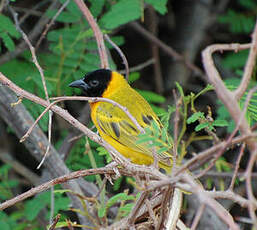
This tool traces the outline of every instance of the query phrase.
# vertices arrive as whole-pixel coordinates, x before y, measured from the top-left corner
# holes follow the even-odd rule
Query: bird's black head
[[[71,87],[80,88],[86,96],[93,97],[101,97],[103,93],[108,86],[109,83],[111,79],[111,74],[112,74],[111,70],[105,69],[101,69],[94,71],[87,74],[82,79],[74,81],[68,85]]]

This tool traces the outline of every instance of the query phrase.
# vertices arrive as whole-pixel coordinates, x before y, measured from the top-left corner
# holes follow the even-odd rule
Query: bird
[[[139,142],[141,132],[125,112],[119,107],[107,102],[93,100],[89,102],[91,110],[91,118],[100,136],[120,153],[127,158],[133,163],[141,165],[152,165],[154,162],[153,148],[149,148],[149,142]],[[82,90],[83,95],[90,97],[100,97],[109,99],[114,101],[127,109],[136,120],[141,127],[146,130],[153,130],[153,122],[157,126],[160,131],[163,130],[163,126],[159,118],[154,112],[148,102],[134,89],[130,86],[124,76],[117,72],[109,69],[98,69],[86,74],[82,79],[76,80],[69,84],[70,87],[78,88]],[[172,154],[168,151],[156,153],[158,160],[158,164],[159,168],[165,170],[165,174],[171,172],[172,164]],[[161,147],[156,147],[158,151]]]

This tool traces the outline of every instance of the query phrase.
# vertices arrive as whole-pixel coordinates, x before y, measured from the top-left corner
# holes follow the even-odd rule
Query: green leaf
[[[140,74],[137,72],[132,72],[134,73],[130,73],[128,81],[129,85],[130,84],[134,82],[140,78]]]
[[[211,124],[214,126],[222,127],[227,126],[228,126],[228,122],[225,120],[216,120]]]
[[[136,142],[136,144],[147,143],[145,142],[155,141],[156,137],[147,136],[143,137],[142,138],[140,134],[139,137],[139,138]]]
[[[1,220],[0,221],[1,230],[12,230],[11,226],[6,222]]]
[[[128,215],[131,211],[135,204],[133,203],[130,203],[126,204],[123,206],[119,208],[120,213],[121,211],[121,216],[124,217]]]
[[[14,51],[15,47],[15,45],[13,41],[10,36],[6,33],[0,33],[0,38],[1,36],[6,47],[9,51]]]
[[[71,14],[70,12],[66,12],[64,11],[56,18],[56,22],[57,21],[65,23],[71,23],[78,22],[80,20],[81,16],[80,12],[79,14]],[[52,18],[56,15],[57,11],[58,10],[48,10],[46,13],[46,15],[51,18]]]
[[[224,67],[234,69],[238,69],[244,67],[244,66],[249,54],[249,50],[243,50],[236,53],[231,53],[227,54],[225,58],[222,61],[222,65],[224,65]]]
[[[145,98],[148,102],[153,103],[164,103],[166,99],[164,99],[166,98],[156,93],[150,91],[140,90],[137,89],[137,92]]]
[[[199,131],[209,126],[209,123],[207,122],[203,123],[202,123],[198,125],[195,127],[195,131]]]
[[[9,179],[10,180],[1,181],[0,184],[2,187],[7,188],[13,188],[18,187],[16,186],[20,183],[19,182],[18,180],[13,180],[15,179],[11,180]]]
[[[54,213],[56,214],[61,210],[68,210],[69,204],[70,206],[70,201],[68,197],[58,196],[56,196],[55,199],[54,205],[55,203],[54,209]]]
[[[115,191],[119,190],[120,187],[123,179],[125,177],[122,176],[118,178],[114,181],[113,188],[114,192]]]
[[[240,4],[241,5],[248,9],[249,10],[255,9],[257,6],[256,0],[238,0],[238,1]]]
[[[166,7],[168,0],[145,0],[145,2],[153,6],[155,10],[159,12],[160,14],[164,15],[167,11],[167,7]]]
[[[121,201],[134,200],[135,200],[135,197],[131,195],[127,195],[126,193],[119,193],[113,196],[108,200],[106,205],[108,208]]]
[[[98,210],[98,217],[103,218],[106,214],[106,207],[101,206]]]
[[[20,37],[20,35],[16,29],[15,25],[13,23],[8,17],[2,14],[0,14],[0,32],[3,31],[7,33],[13,37],[18,38]]]
[[[31,221],[35,219],[40,211],[50,203],[50,192],[45,192],[41,194],[40,194],[36,197],[31,200],[27,201],[25,204],[25,208],[24,213],[27,219]]]
[[[183,90],[183,88],[181,86],[178,82],[175,82],[176,87],[177,87],[180,94],[183,99],[185,96]]]
[[[169,150],[169,148],[167,147],[163,147],[157,150],[157,154],[160,154]]]
[[[200,120],[198,119],[204,118],[204,113],[202,112],[197,112],[193,114],[187,119],[187,124],[190,124],[194,122]]]
[[[244,14],[240,12],[240,13],[233,10],[229,9],[227,13],[223,16],[220,16],[218,19],[219,22],[224,24],[228,24],[229,26],[230,31],[233,33],[244,33],[249,34],[253,30],[255,23],[255,16],[254,16],[250,14]]]
[[[0,176],[3,177],[1,176],[6,176],[11,168],[11,166],[7,164],[5,164],[1,166],[0,169]]]
[[[100,19],[100,24],[103,24],[105,28],[109,29],[113,29],[118,27],[119,26],[134,20],[140,18],[141,14],[141,7],[140,0],[120,0],[120,1],[113,5],[109,11]]]
[[[161,116],[160,115],[165,113],[165,109],[154,105],[150,103],[150,105],[153,110],[157,116]]]
[[[78,7],[77,4],[76,5],[74,1],[70,1],[68,5],[67,5],[65,9],[69,11],[71,14],[76,16],[81,14],[81,12]],[[67,0],[60,0],[60,1],[63,5],[66,1]]]
[[[95,18],[99,16],[102,11],[103,7],[104,7],[105,1],[103,0],[90,0],[91,4],[90,9],[90,11]]]
[[[68,192],[73,192],[71,190],[67,189],[56,189],[58,190],[54,190],[54,194],[64,194]]]
[[[106,160],[107,163],[110,163],[112,160],[112,158],[109,153],[104,147],[100,146],[95,149],[97,150],[99,155],[102,156],[104,156]]]

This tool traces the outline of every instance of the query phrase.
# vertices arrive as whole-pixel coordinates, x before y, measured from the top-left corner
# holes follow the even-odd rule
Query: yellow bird
[[[134,123],[130,119],[124,111],[110,103],[106,102],[90,102],[91,112],[91,117],[101,137],[123,155],[134,163],[144,165],[150,165],[154,163],[153,151],[149,146],[149,142],[138,142],[140,132]],[[163,127],[159,119],[145,99],[127,83],[126,79],[120,73],[105,69],[99,69],[85,75],[82,79],[73,82],[68,86],[73,87],[80,88],[87,97],[101,97],[110,99],[127,108],[131,114],[144,129],[148,127],[152,130],[152,123],[155,122],[161,131]],[[163,169],[167,172],[171,172],[172,163],[171,154],[167,152],[163,152],[158,155],[159,167]]]

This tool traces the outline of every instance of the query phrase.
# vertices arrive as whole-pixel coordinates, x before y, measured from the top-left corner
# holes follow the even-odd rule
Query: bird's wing
[[[97,124],[101,131],[119,143],[133,150],[147,155],[152,157],[152,150],[148,148],[149,143],[145,142],[141,143],[138,143],[139,138],[138,136],[140,133],[136,126],[120,108],[112,106],[112,109],[106,109],[105,107],[110,105],[101,106],[101,104],[97,109],[96,115],[96,119]],[[171,164],[171,155],[167,153],[158,154],[159,161],[168,166],[172,165]],[[145,127],[150,127],[150,121],[143,124],[145,125],[139,124]],[[146,119],[152,115],[143,114],[145,115],[141,116]]]

